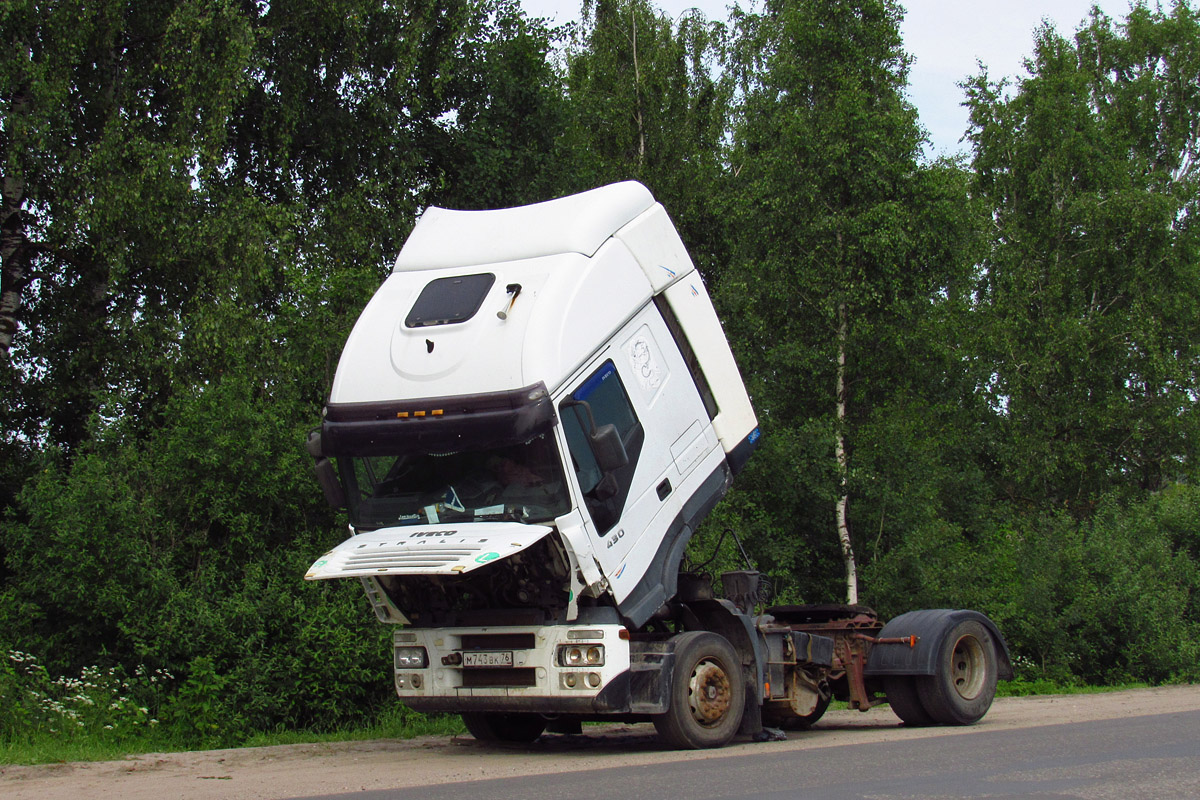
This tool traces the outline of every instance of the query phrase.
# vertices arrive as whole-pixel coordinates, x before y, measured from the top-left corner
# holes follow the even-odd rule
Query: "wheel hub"
[[[718,723],[730,710],[731,690],[728,676],[723,668],[716,662],[709,659],[700,662],[694,670],[689,683],[689,702],[693,717],[703,725],[712,725]]]
[[[986,682],[987,672],[986,657],[981,643],[974,635],[964,635],[956,642],[953,650],[951,668],[951,681],[957,693],[966,700],[972,700],[979,696]]]

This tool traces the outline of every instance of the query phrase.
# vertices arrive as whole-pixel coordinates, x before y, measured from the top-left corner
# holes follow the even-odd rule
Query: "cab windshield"
[[[547,431],[525,443],[482,450],[439,454],[412,453],[386,456],[342,456],[337,459],[347,493],[351,522],[358,531],[405,525],[474,521],[548,522],[569,511],[569,500],[553,436]]]

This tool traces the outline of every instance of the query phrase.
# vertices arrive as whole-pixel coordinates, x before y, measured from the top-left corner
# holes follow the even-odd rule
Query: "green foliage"
[[[298,580],[314,556],[328,545],[312,525],[327,516],[317,507],[301,452],[303,412],[282,397],[253,397],[259,387],[238,386],[232,378],[168,405],[167,424],[144,443],[107,442],[75,460],[70,471],[49,464],[21,497],[29,510],[28,522],[6,524],[8,563],[13,570],[0,606],[3,625],[15,641],[39,643],[57,670],[76,669],[103,656],[170,669],[183,680],[179,706],[166,715],[178,736],[225,742],[274,725],[333,727],[368,717],[388,693],[385,632],[371,619],[358,587],[309,586]]]
[[[1,328],[20,322],[0,379],[0,628],[63,675],[96,663],[169,669],[180,679],[163,721],[180,740],[228,742],[278,726],[327,730],[373,718],[389,691],[386,638],[356,586],[309,585],[299,579],[313,558],[343,536],[320,501],[301,442],[319,417],[344,335],[380,280],[420,207],[433,200],[469,205],[540,199],[551,153],[541,153],[524,126],[538,112],[545,144],[555,141],[561,97],[548,58],[550,34],[507,0],[426,3],[234,4],[166,1],[129,13],[115,3],[4,6],[0,29],[18,49],[0,63],[5,237]]]
[[[975,388],[962,374],[967,364],[942,334],[964,314],[976,224],[962,171],[955,164],[919,164],[918,154],[923,135],[904,93],[908,64],[899,35],[900,8],[892,2],[769,3],[764,13],[739,16],[736,70],[744,92],[733,130],[733,183],[728,214],[735,220],[733,264],[718,287],[717,298],[741,363],[750,370],[748,386],[768,441],[780,439],[780,448],[765,446],[738,487],[771,499],[772,529],[786,532],[782,539],[756,537],[755,546],[772,565],[798,540],[807,543],[800,555],[820,558],[787,565],[811,600],[827,601],[846,595],[827,579],[839,562],[834,504],[847,495],[855,549],[882,537],[881,519],[901,517],[912,510],[925,517],[937,517],[936,496],[953,491],[954,478],[943,471],[924,475],[918,464],[896,457],[896,433],[912,441],[912,453],[924,452],[922,425],[936,415],[944,429],[954,422],[954,405]],[[834,456],[840,442],[848,456],[844,468]]]
[[[1064,513],[1016,515],[998,522],[990,534],[972,540],[955,528],[938,523],[918,532],[867,568],[868,601],[890,616],[912,607],[972,606],[991,616],[1003,632],[1026,679],[1044,677],[1064,683],[1079,680],[1096,683],[1151,682],[1198,679],[1197,658],[1200,654],[1199,571],[1190,550],[1194,537],[1178,526],[1200,524],[1196,505],[1200,492],[1192,487],[1176,487],[1170,491],[1127,506],[1107,500],[1094,518],[1082,524]]]
[[[234,737],[228,725],[227,707],[232,678],[217,673],[211,658],[197,657],[189,667],[189,677],[182,684],[168,671],[137,666],[131,678],[119,667],[83,667],[78,677],[53,676],[34,655],[7,649],[0,670],[0,764],[100,760],[113,760],[131,753],[179,750],[240,741],[247,746],[453,734],[463,731],[458,716],[427,716],[391,702],[354,724],[323,728],[324,732],[279,726],[272,732],[247,732],[244,738]]]
[[[1071,42],[1049,27],[1038,30],[1029,76],[1011,91],[982,74],[966,84],[975,151],[974,188],[993,210],[994,234],[980,282],[982,355],[995,371],[984,387],[997,411],[996,455],[1007,494],[1030,502],[1069,506],[1084,515],[1112,488],[1151,492],[1194,475],[1197,435],[1192,407],[1196,394],[1200,275],[1195,222],[1200,192],[1196,163],[1200,142],[1200,21],[1188,3],[1176,3],[1170,12],[1137,6],[1120,25],[1096,11]]]
[[[500,208],[541,201],[560,192],[562,187],[560,141],[563,134],[566,102],[551,60],[551,49],[564,33],[547,30],[524,16],[516,0],[498,0],[485,6],[471,21],[459,45],[459,57],[439,73],[449,92],[459,99],[453,123],[441,124],[443,139],[437,146],[441,170],[433,198],[439,205],[465,209]]]
[[[18,739],[41,735],[57,735],[63,738],[84,735],[115,741],[146,736],[146,731],[160,725],[153,709],[160,703],[173,676],[161,668],[151,673],[139,665],[133,677],[126,676],[121,667],[84,667],[77,678],[66,676],[53,677],[34,655],[9,649],[0,665],[0,740],[6,743]]]
[[[733,93],[732,81],[720,68],[727,36],[723,24],[709,22],[694,8],[673,20],[645,0],[587,0],[583,6],[583,22],[566,53],[567,120],[561,136],[566,153],[561,165],[565,172],[562,190],[577,191],[620,180],[636,179],[646,184],[671,215],[693,259],[710,284],[718,281],[727,261],[728,235],[718,198],[727,175],[722,155],[727,134]]]
[[[829,492],[830,452],[830,430],[821,420],[793,429],[775,429],[767,419],[761,423],[764,431],[761,444],[728,496],[703,525],[690,552],[700,561],[699,554],[709,553],[721,531],[731,527],[743,540],[756,567],[771,581],[776,596],[794,602],[821,602],[840,595],[837,569],[814,569],[814,564],[837,564],[838,558],[834,536],[810,536],[812,529],[832,530],[832,496]],[[714,574],[726,569],[747,569],[739,554],[730,550]],[[826,500],[821,503],[812,503],[813,496]]]

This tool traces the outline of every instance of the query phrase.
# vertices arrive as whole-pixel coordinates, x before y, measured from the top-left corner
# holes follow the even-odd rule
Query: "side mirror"
[[[627,465],[629,460],[619,433],[613,423],[594,428],[588,435],[589,443],[596,459],[598,465],[603,473],[610,473]]]
[[[345,493],[337,477],[333,463],[326,458],[322,457],[316,461],[314,468],[317,479],[323,491],[326,500],[333,509],[342,509],[346,507]]]

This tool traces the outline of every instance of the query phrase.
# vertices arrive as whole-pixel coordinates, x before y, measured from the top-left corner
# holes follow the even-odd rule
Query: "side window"
[[[644,433],[612,360],[606,362],[582,383],[560,407],[560,415],[576,474],[589,512],[598,532],[603,535],[614,526],[619,519],[631,486],[636,464],[644,439]],[[596,428],[611,424],[616,428],[628,458],[628,463],[606,475],[602,472],[589,441],[589,434],[593,429],[593,422]]]

